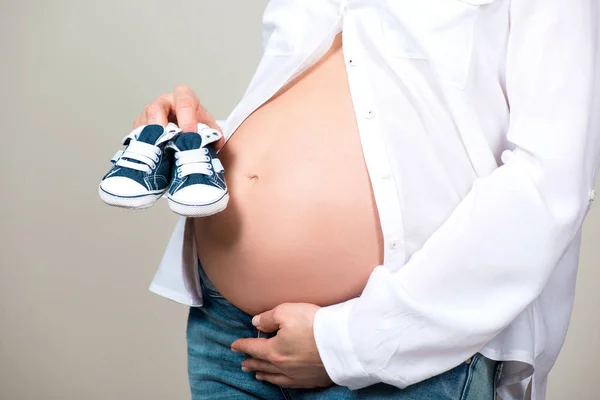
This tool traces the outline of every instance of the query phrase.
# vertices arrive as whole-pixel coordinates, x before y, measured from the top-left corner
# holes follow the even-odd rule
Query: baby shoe
[[[172,158],[172,151],[167,148],[168,142],[181,131],[175,124],[169,123],[165,129],[160,125],[147,125],[136,128],[122,140],[122,144],[128,146],[123,150],[118,151],[111,160],[114,165],[108,173],[103,177],[99,187],[100,198],[109,205],[133,209],[142,209],[152,206],[166,191],[170,182],[173,159]]]
[[[198,123],[198,133],[192,132],[179,133],[168,145],[174,150],[175,165],[172,170],[172,177],[167,196],[170,208],[177,214],[190,217],[200,217],[215,214],[225,209],[229,200],[229,196],[224,177],[224,169],[218,158],[214,145],[223,135],[217,130],[211,128],[204,124]]]

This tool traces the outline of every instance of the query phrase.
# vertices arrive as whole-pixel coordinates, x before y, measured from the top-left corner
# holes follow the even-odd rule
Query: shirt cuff
[[[345,302],[323,307],[316,312],[313,324],[314,336],[318,351],[326,371],[333,382],[338,385],[347,387],[353,391],[379,382],[378,378],[368,374],[364,369],[362,364],[355,353],[350,338],[348,320],[349,313],[354,303],[359,298],[355,298]]]

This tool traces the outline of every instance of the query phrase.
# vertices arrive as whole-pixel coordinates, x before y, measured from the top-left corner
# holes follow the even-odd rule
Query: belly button
[[[253,182],[258,180],[259,179],[258,175],[254,174],[247,174],[248,179]]]

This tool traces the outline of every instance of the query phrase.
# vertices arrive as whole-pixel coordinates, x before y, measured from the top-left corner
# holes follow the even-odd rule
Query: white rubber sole
[[[158,199],[164,194],[164,192],[156,193],[157,194],[152,193],[144,196],[132,197],[122,197],[109,193],[105,191],[99,186],[99,195],[102,201],[109,205],[119,207],[131,209],[143,209],[148,208],[155,204]]]
[[[227,206],[229,198],[228,191],[218,200],[209,204],[198,205],[196,204],[184,204],[173,200],[168,194],[167,197],[170,209],[181,216],[192,217],[203,217],[215,214],[224,210]]]

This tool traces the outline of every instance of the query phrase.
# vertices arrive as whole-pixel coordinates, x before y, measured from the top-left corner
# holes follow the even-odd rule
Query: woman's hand
[[[173,93],[160,95],[157,99],[146,105],[143,112],[134,120],[134,128],[144,125],[156,124],[166,126],[168,122],[176,123],[183,132],[197,132],[197,122],[203,123],[214,129],[221,130],[212,116],[200,103],[199,99],[195,93],[187,86],[180,86],[175,89]],[[214,144],[217,150],[223,146],[224,142],[224,137],[219,142]]]
[[[242,366],[249,371],[255,371],[257,379],[264,380],[284,387],[299,388],[315,388],[332,386],[333,382],[329,377],[324,367],[317,348],[313,333],[313,323],[315,315],[320,306],[307,303],[284,303],[258,315],[253,318],[253,324],[260,330],[264,332],[271,332],[278,331],[276,335],[270,338],[243,338],[235,340],[231,346],[232,350],[245,353],[251,356],[242,362]]]

